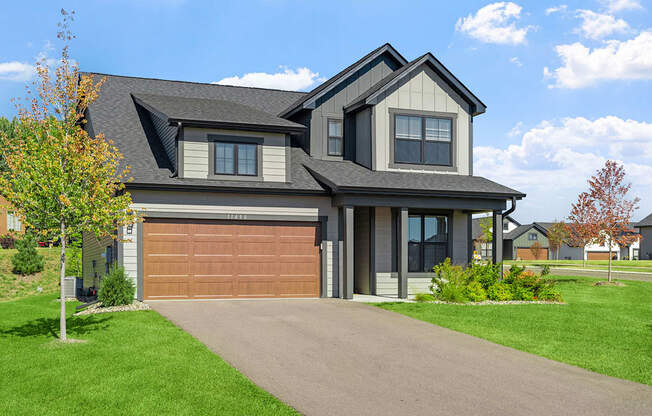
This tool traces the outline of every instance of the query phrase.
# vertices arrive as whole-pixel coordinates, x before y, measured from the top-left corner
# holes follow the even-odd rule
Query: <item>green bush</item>
[[[416,294],[415,295],[415,301],[420,302],[431,302],[436,300],[435,296],[431,294],[425,293],[418,293]]]
[[[532,301],[534,298],[534,294],[533,290],[524,286],[512,285],[511,289],[512,295],[512,300]]]
[[[440,300],[456,303],[464,303],[468,302],[468,298],[466,296],[466,289],[464,286],[454,285],[444,285],[438,293],[437,291],[436,297]]]
[[[550,274],[550,266],[547,264],[546,264],[542,267],[541,276],[542,277]]]
[[[108,274],[102,279],[101,286],[97,297],[103,306],[115,306],[131,304],[134,300],[135,288],[130,278],[127,276],[123,267],[112,267]]]
[[[451,264],[450,258],[447,258],[444,262],[434,267],[435,276],[432,280],[431,290],[436,298],[444,301],[462,303],[467,302],[465,291],[468,278],[468,273],[460,266]]]
[[[481,283],[477,281],[475,281],[468,284],[465,289],[465,295],[470,301],[475,302],[479,302],[483,301],[487,299],[487,294]]]
[[[18,251],[11,259],[14,273],[24,275],[29,275],[43,271],[44,265],[44,257],[38,253],[36,249],[36,241],[34,237],[30,235],[26,235],[20,240],[16,241],[15,245]]]
[[[516,265],[512,265],[511,267],[504,278],[503,281],[508,284],[512,284],[513,283],[515,279],[519,278],[522,273],[525,272],[525,267],[523,267]]]
[[[501,274],[501,265],[499,264],[494,265],[490,261],[485,264],[476,264],[472,265],[469,269],[469,281],[475,281],[480,283],[482,287],[485,291],[492,285],[497,282]]]
[[[497,282],[490,287],[487,292],[488,298],[495,301],[503,301],[512,300],[512,292],[509,285],[501,282]]]
[[[69,247],[66,251],[66,275],[69,276],[82,277],[82,256],[81,241],[77,240],[70,243]]]
[[[538,292],[537,297],[538,300],[546,301],[550,301],[561,302],[562,300],[561,294],[555,289],[553,285],[547,285],[542,287],[540,291]]]

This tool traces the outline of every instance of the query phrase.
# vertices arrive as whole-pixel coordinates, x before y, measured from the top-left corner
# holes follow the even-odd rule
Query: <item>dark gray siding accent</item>
[[[639,255],[639,259],[644,260],[652,260],[652,227],[646,227],[640,227],[641,240],[640,245]]]
[[[356,121],[355,122],[355,160],[357,163],[370,169],[372,168],[372,154],[371,131],[371,108],[367,108],[355,114]]]
[[[177,153],[175,140],[177,131],[177,128],[169,125],[167,121],[162,118],[158,115],[150,112],[150,118],[165,151],[173,167],[177,167]]]
[[[584,252],[583,248],[579,247],[571,247],[565,244],[563,244],[559,249],[558,258],[561,260],[582,260],[583,258]],[[557,254],[551,249],[550,257],[553,259],[557,259]]]
[[[370,294],[370,228],[370,216],[368,207],[359,207],[354,209],[354,271],[355,275],[354,280],[354,289],[355,293]]]
[[[397,69],[398,65],[394,59],[387,55],[381,55],[346,79],[341,81],[339,85],[317,100],[316,106],[311,115],[310,126],[309,148],[311,156],[322,159],[339,159],[327,156],[327,118],[344,118],[343,107],[366,91],[377,82]],[[292,121],[301,122],[294,119]]]

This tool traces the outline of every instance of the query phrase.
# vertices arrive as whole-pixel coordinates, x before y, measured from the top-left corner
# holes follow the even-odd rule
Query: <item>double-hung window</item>
[[[258,157],[257,144],[251,143],[246,143],[224,142],[216,141],[214,145],[215,146],[214,175],[231,175],[254,176],[258,176]]]
[[[452,118],[447,118],[395,114],[394,163],[401,163],[427,165],[452,166]]]
[[[343,124],[342,120],[336,119],[328,119],[328,144],[327,142],[329,156],[342,156],[343,152]]]
[[[445,216],[423,215],[409,215],[408,220],[408,272],[432,272],[434,266],[444,261],[448,255],[448,218]]]

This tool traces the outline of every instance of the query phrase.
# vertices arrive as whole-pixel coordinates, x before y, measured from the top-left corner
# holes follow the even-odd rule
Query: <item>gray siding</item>
[[[367,108],[355,114],[355,161],[361,165],[366,167],[372,170],[372,149],[371,126],[371,109]]]
[[[546,236],[539,231],[533,228],[527,231],[521,235],[517,238],[513,240],[513,249],[512,258],[516,260],[516,250],[519,248],[529,248],[537,241],[539,242],[542,248],[549,248],[549,242]],[[531,241],[528,236],[531,233],[535,233],[538,235],[537,240]]]
[[[583,248],[579,247],[571,247],[565,244],[564,244],[559,248],[559,252],[558,256],[560,260],[583,260]],[[556,253],[551,252],[550,254],[551,258],[556,258]]]
[[[328,158],[326,144],[328,118],[336,118],[343,119],[343,107],[359,96],[377,82],[398,68],[397,63],[387,55],[382,55],[362,68],[317,101],[316,106],[310,117],[310,136],[309,145],[311,156],[318,158]]]
[[[641,238],[639,254],[639,259],[644,260],[652,260],[652,227],[641,227],[640,230]]]
[[[175,140],[177,131],[177,128],[169,125],[166,120],[163,119],[155,114],[150,112],[150,117],[153,125],[161,141],[161,143],[173,167],[177,167],[177,156]]]
[[[107,246],[113,245],[113,239],[109,236],[98,238],[93,234],[84,231],[82,238],[82,275],[84,287],[98,286],[101,278],[105,274],[106,266],[106,260],[103,255]],[[95,267],[93,267],[93,261],[95,261]]]

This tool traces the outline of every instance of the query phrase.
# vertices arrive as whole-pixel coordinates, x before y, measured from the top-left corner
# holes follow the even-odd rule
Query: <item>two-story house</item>
[[[457,264],[468,264],[473,250],[471,218],[474,213],[491,212],[500,225],[505,209],[525,194],[473,174],[473,119],[485,112],[485,105],[429,52],[409,62],[388,43],[374,50],[308,93],[96,74],[107,79],[100,96],[88,111],[88,129],[112,139],[124,154],[134,179],[126,185],[144,221],[116,231],[120,242],[84,235],[84,280],[89,286],[109,262],[115,260],[134,278],[139,299],[262,297],[352,297],[353,293],[407,296],[408,292],[427,291],[433,266],[449,257]],[[494,258],[502,259],[502,226],[495,237]]]

